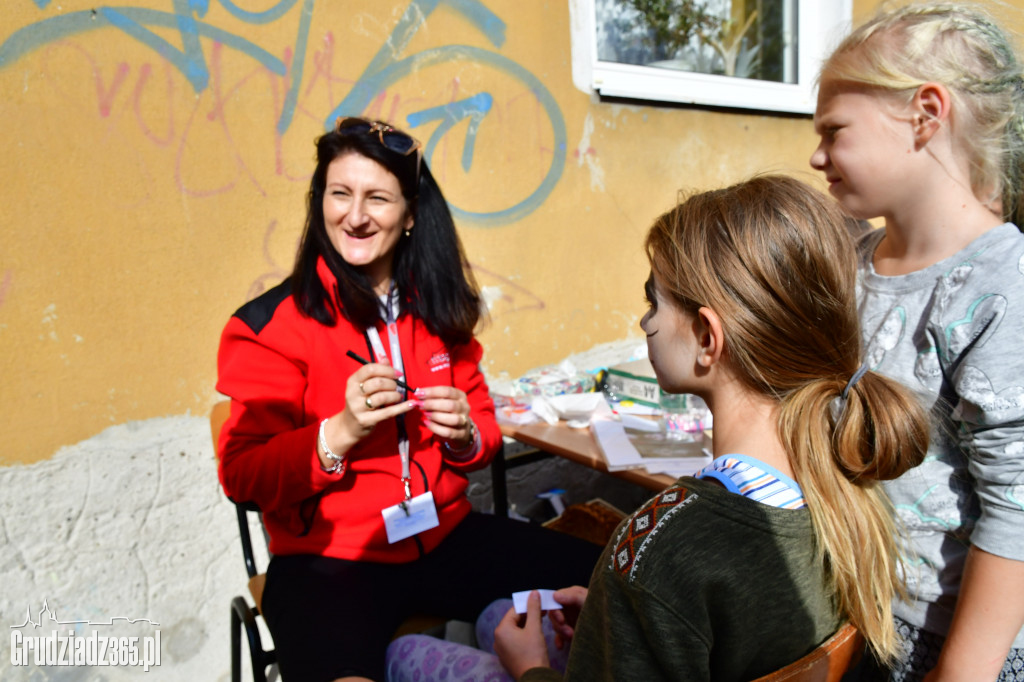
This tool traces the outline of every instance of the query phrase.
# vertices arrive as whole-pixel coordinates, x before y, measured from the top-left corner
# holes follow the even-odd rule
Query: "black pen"
[[[352,350],[348,350],[346,355],[364,365],[369,364],[369,361],[359,355]],[[396,378],[395,380],[398,386],[410,393],[415,393],[415,390],[402,380]]]

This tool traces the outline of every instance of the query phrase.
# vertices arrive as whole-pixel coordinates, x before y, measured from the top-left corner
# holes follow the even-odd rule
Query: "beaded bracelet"
[[[327,473],[337,473],[339,476],[344,474],[346,467],[346,462],[344,457],[333,453],[326,442],[325,433],[325,425],[329,419],[325,419],[320,422],[318,436],[318,440],[320,447],[327,458],[334,463],[330,468],[323,467],[321,463],[321,468]]]

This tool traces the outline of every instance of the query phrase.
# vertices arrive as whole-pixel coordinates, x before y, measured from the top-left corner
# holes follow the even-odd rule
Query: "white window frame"
[[[601,61],[597,59],[595,0],[569,0],[572,31],[573,77],[575,85],[585,92],[611,97],[802,114],[813,114],[816,102],[816,79],[821,62],[851,28],[852,0],[796,0],[798,9],[797,43],[798,47],[798,79],[796,83],[784,83]]]

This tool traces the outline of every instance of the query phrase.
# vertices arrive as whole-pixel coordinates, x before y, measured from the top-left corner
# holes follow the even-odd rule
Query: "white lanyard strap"
[[[398,295],[393,283],[386,297],[381,297],[380,304],[381,314],[386,326],[391,354],[391,363],[401,378],[404,372],[404,368],[397,327],[397,319],[399,310]],[[380,336],[375,327],[371,327],[368,332],[374,353],[378,360],[386,356]],[[405,391],[400,386],[397,390],[405,397]]]
[[[404,373],[403,364],[397,327],[398,305],[398,295],[393,281],[386,297],[381,297],[381,312],[386,325],[391,353],[390,358],[392,366],[401,377]],[[395,420],[399,420],[398,439],[399,452],[401,460],[402,479],[406,501],[411,500],[411,481],[409,443],[407,435],[401,425],[402,416],[398,416]],[[370,327],[366,332],[370,342],[375,359],[378,362],[387,357],[380,335],[375,327]],[[398,392],[405,398],[405,392],[403,388],[397,387]]]

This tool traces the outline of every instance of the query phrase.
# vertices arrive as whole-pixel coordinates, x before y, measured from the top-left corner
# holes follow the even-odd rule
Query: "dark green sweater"
[[[724,682],[749,680],[777,669],[805,655],[838,629],[840,622],[821,565],[815,559],[814,536],[808,511],[776,509],[727,491],[715,483],[685,477],[649,501],[619,527],[594,572],[572,644],[565,680],[587,682],[608,681],[709,680]],[[556,671],[540,668],[527,671],[520,682],[562,679]]]

